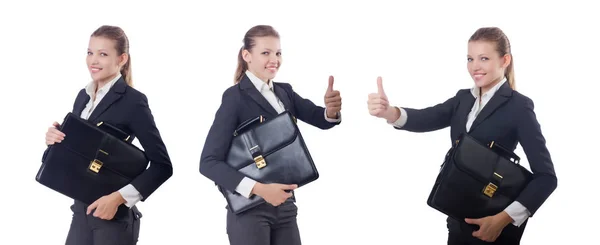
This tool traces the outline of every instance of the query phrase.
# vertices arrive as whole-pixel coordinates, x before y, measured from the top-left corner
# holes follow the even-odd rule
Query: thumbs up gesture
[[[327,117],[329,118],[336,119],[338,118],[338,114],[341,110],[342,101],[341,100],[341,96],[339,91],[333,89],[334,80],[334,76],[330,76],[329,79],[329,84],[324,97],[325,106],[326,106]]]
[[[373,93],[369,94],[367,103],[368,105],[369,113],[373,116],[381,118],[385,118],[389,122],[393,122],[399,118],[399,110],[395,109],[396,108],[390,106],[388,98],[385,93],[383,87],[382,82],[382,78],[378,76],[377,81],[377,85],[378,89],[377,93]]]

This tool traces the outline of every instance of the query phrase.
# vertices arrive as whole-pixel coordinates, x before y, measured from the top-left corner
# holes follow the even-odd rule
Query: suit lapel
[[[94,110],[88,119],[89,121],[93,121],[96,119],[114,103],[122,97],[128,85],[125,82],[122,77],[113,85],[113,86],[107,93]]]
[[[505,82],[490,100],[485,106],[480,113],[476,118],[471,127],[471,131],[473,130],[490,116],[497,109],[506,102],[507,102],[509,98],[512,94],[512,90],[510,87],[508,82]]]
[[[84,110],[86,105],[89,101],[90,99],[89,95],[86,94],[88,93],[83,93],[83,96],[78,96],[78,98],[76,100],[75,107],[74,105],[74,110],[72,113],[76,115],[77,117],[81,117],[81,114],[83,110]]]
[[[278,113],[254,86],[247,76],[244,75],[243,79],[240,82],[240,88],[247,94],[251,97],[254,102],[255,102],[267,112],[273,116],[277,115]]]
[[[472,93],[468,93],[460,99],[459,106],[457,110],[457,116],[459,119],[458,124],[460,129],[459,133],[465,133],[466,131],[466,125],[468,120],[468,116],[475,102],[475,98],[470,94]]]
[[[289,95],[288,95],[287,91],[285,91],[283,87],[276,83],[273,83],[273,86],[274,92],[277,97],[283,104],[285,108],[284,109],[290,112],[292,112],[292,106]]]

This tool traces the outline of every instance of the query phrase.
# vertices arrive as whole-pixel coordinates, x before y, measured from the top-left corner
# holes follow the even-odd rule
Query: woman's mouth
[[[102,70],[102,68],[92,67],[90,69],[92,73],[96,73]]]
[[[485,73],[474,73],[473,76],[476,80],[478,80],[482,78],[487,74]]]

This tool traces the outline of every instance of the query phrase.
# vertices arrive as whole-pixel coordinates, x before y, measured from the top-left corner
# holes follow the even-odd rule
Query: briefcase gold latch
[[[493,183],[489,183],[485,188],[483,192],[485,195],[491,198],[494,194],[498,187],[494,184]]]
[[[261,169],[265,167],[266,166],[266,162],[262,155],[258,155],[260,156],[255,157],[254,160],[258,169]]]
[[[94,172],[96,173],[100,173],[99,172],[103,164],[102,162],[96,159],[94,159],[89,166],[89,169]]]

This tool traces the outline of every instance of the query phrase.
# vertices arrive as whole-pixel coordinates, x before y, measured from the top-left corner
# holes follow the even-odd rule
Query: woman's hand
[[[58,127],[60,127],[60,125],[58,122],[54,122],[52,126],[48,128],[45,139],[46,143],[46,145],[53,145],[53,144],[62,142],[63,139],[64,141],[65,134],[58,130]]]
[[[252,194],[258,195],[264,199],[269,203],[274,206],[278,206],[285,202],[289,198],[292,196],[292,192],[286,192],[286,190],[293,190],[297,188],[296,184],[290,185],[279,184],[277,183],[265,184],[257,182],[252,190]]]
[[[341,110],[342,102],[341,96],[339,91],[333,89],[334,79],[334,77],[330,75],[329,80],[329,84],[324,97],[324,100],[326,107],[327,118],[336,119],[338,118],[338,114]]]
[[[388,98],[385,93],[383,89],[382,82],[382,77],[377,77],[378,93],[373,93],[369,94],[367,103],[368,107],[369,113],[373,116],[386,119],[390,123],[396,121],[400,116],[400,111],[396,107],[390,106]]]
[[[479,230],[473,232],[473,236],[487,242],[494,242],[499,236],[504,228],[505,227],[512,222],[512,218],[504,211],[493,216],[488,216],[483,218],[477,219],[465,219],[465,223],[477,225],[479,226]]]
[[[93,216],[101,219],[108,220],[112,219],[116,213],[118,208],[121,204],[125,203],[125,200],[120,193],[117,191],[109,195],[104,196],[100,198],[90,205],[87,210],[88,215],[93,211]]]

